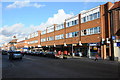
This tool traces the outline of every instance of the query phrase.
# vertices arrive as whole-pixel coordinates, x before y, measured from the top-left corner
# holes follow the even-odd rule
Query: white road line
[[[33,60],[37,60],[35,59],[24,57],[26,59]]]

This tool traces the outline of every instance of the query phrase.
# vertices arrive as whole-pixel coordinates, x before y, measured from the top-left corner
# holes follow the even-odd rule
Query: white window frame
[[[44,31],[41,31],[41,35],[46,34],[46,30],[42,30]]]
[[[64,39],[64,34],[60,34],[62,35],[57,35],[55,36],[55,40]]]
[[[46,38],[41,38],[41,42],[46,42]]]
[[[57,24],[55,30],[60,30],[64,28],[64,24],[59,24],[58,26]]]

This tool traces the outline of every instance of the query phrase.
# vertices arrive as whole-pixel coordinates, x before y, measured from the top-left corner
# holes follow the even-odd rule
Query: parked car
[[[27,53],[25,54],[30,55],[31,53],[31,51],[27,51]]]
[[[19,51],[9,51],[8,50],[9,60],[16,59],[22,59],[23,56],[21,52]]]
[[[47,57],[54,58],[59,58],[60,57],[59,54],[58,54],[55,52],[48,52],[44,55]]]
[[[37,52],[37,56],[45,56],[45,52],[39,51],[41,52]]]
[[[7,55],[9,53],[7,51],[3,50],[2,51],[2,55]]]
[[[83,56],[81,52],[77,52],[76,54],[75,52],[75,56],[79,56],[82,57]]]

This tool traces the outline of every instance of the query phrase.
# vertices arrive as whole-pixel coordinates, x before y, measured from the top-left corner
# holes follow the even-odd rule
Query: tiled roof
[[[111,9],[111,10],[116,8],[120,7],[120,1],[116,1],[118,2],[115,2],[112,8]]]

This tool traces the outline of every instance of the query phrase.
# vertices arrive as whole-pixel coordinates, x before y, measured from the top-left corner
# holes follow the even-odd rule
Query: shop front
[[[118,49],[118,61],[120,61],[120,42],[117,43]]]
[[[116,60],[120,61],[120,42],[117,42],[116,45],[116,47],[114,47],[115,51],[114,49],[115,59]]]
[[[101,53],[101,48],[100,43],[88,43],[88,48],[89,46],[88,51],[88,56],[89,58],[94,57],[96,56],[94,55],[99,55],[100,58],[101,56],[100,51]]]

